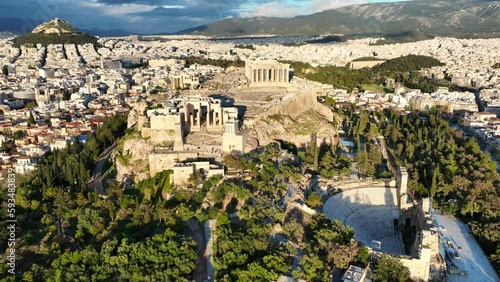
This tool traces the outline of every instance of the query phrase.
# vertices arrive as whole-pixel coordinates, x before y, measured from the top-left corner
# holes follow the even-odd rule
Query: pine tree
[[[432,197],[434,197],[436,193],[437,189],[437,174],[438,172],[436,168],[433,169],[433,174],[431,182],[430,195]]]
[[[314,161],[313,166],[314,170],[317,170],[318,169],[319,155],[319,150],[317,147],[315,150],[314,157]]]

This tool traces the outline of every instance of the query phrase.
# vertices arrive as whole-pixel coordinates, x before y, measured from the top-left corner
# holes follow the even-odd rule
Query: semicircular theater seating
[[[382,242],[381,251],[398,254],[403,254],[401,239],[394,235],[394,219],[399,217],[397,205],[397,193],[396,189],[386,188],[363,188],[342,192],[333,196],[327,200],[323,207],[323,213],[328,216],[331,220],[337,219],[346,225],[352,227],[355,232],[355,239],[365,245],[370,247],[373,240]]]

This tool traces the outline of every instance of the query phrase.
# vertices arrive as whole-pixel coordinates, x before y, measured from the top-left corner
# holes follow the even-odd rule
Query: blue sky
[[[348,5],[372,2],[387,2],[392,0],[289,0],[282,1],[264,0],[223,0],[219,1],[207,0],[0,0],[0,25],[8,19],[16,19],[16,23],[23,26],[23,32],[27,32],[34,25],[57,17],[65,20],[79,28],[88,30],[93,29],[109,30],[120,29],[135,33],[151,33],[172,32],[231,17],[273,16],[278,17],[292,17],[298,15],[308,14]]]

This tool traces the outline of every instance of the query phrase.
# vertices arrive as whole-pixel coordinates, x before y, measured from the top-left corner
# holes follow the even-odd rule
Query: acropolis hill
[[[261,74],[269,75],[274,72],[273,65],[281,71],[282,81],[261,81],[248,83],[251,78],[244,82],[231,97],[218,97],[208,92],[201,96],[199,89],[194,96],[189,92],[173,99],[158,101],[153,103],[143,100],[136,104],[129,115],[128,126],[136,130],[134,134],[126,137],[119,150],[117,165],[119,181],[126,175],[135,175],[135,181],[139,181],[162,171],[170,169],[174,170],[174,183],[183,184],[193,172],[199,170],[202,166],[209,176],[225,172],[220,165],[224,154],[232,153],[240,155],[276,140],[283,140],[301,146],[307,144],[311,139],[311,134],[317,131],[317,137],[320,142],[331,143],[335,142],[336,128],[332,123],[334,115],[330,109],[317,101],[317,94],[325,90],[319,85],[296,78],[289,81],[289,70],[287,65],[281,65],[272,61],[267,61],[261,64],[263,70]],[[229,77],[243,75],[244,69],[236,69]],[[259,67],[259,61],[251,63],[253,67]]]

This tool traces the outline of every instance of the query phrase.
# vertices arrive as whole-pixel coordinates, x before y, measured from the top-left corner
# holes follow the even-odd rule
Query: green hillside
[[[14,38],[12,41],[14,46],[18,47],[22,45],[35,45],[40,44],[44,45],[55,44],[73,44],[82,45],[88,43],[98,45],[96,37],[91,36],[84,33],[68,34],[47,34],[30,33]]]
[[[90,43],[98,46],[98,39],[85,33],[79,31],[66,21],[55,18],[55,19],[41,24],[35,28],[32,32],[17,37],[12,40],[14,46],[18,47],[22,45],[34,46],[38,44],[46,45],[55,44],[75,44],[80,45]]]

